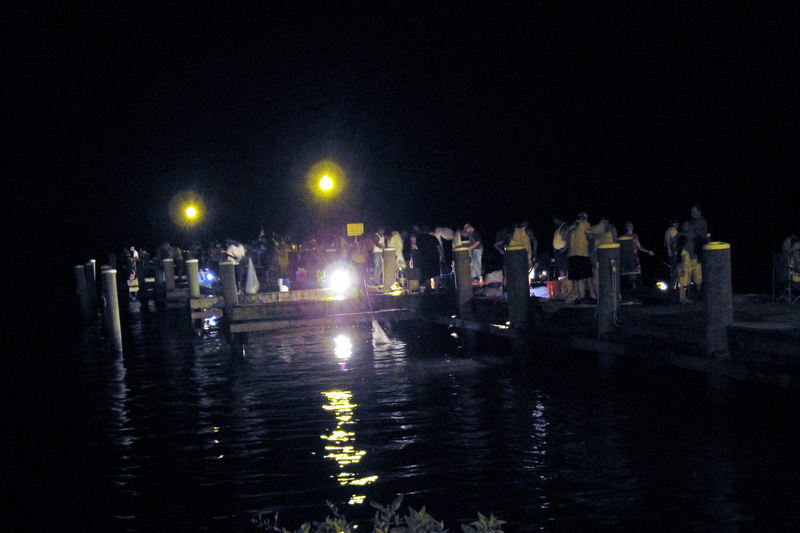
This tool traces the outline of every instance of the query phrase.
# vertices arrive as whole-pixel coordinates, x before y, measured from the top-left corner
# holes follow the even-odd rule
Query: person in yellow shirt
[[[591,298],[596,299],[596,292],[592,276],[592,267],[589,255],[589,248],[588,233],[590,229],[587,212],[580,212],[576,220],[570,227],[568,261],[568,278],[571,282],[572,290],[567,299],[568,302],[577,302],[585,297],[586,286],[588,285]]]
[[[508,246],[521,246],[526,249],[529,271],[533,264],[533,257],[535,254],[535,238],[531,240],[531,233],[528,227],[528,222],[520,222],[522,223],[515,224],[513,232],[509,242]]]

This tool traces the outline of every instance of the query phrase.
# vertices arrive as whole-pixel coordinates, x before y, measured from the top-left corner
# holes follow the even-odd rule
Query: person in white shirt
[[[245,268],[243,261],[246,255],[246,250],[244,246],[241,242],[231,239],[226,250],[227,259],[234,265],[237,283],[237,290],[241,290],[244,278]]]

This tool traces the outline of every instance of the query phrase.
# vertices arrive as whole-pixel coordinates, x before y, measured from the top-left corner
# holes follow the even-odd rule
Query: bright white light
[[[343,334],[340,334],[335,337],[334,342],[335,347],[334,352],[337,358],[342,359],[349,359],[352,354],[352,343],[349,337]]]
[[[666,282],[662,281],[658,281],[656,284],[656,286],[659,290],[663,291],[667,291],[669,286],[668,285]]]
[[[325,191],[330,191],[333,187],[333,181],[328,175],[324,175],[321,179],[319,183],[320,188]]]
[[[209,281],[213,281],[214,279],[214,275],[210,272],[206,274],[206,279]]]
[[[209,330],[212,328],[216,328],[218,325],[219,317],[215,316],[212,316],[205,319],[203,325],[203,329],[205,330]]]
[[[333,270],[330,274],[328,283],[330,287],[334,289],[339,291],[343,291],[350,287],[352,280],[350,273],[344,269],[336,269],[338,270]]]

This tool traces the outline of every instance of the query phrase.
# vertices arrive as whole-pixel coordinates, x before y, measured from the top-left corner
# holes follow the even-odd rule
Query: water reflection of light
[[[530,470],[539,473],[539,478],[544,481],[549,478],[542,473],[547,471],[546,465],[547,445],[547,440],[550,424],[546,416],[546,411],[544,403],[538,399],[531,413],[531,421],[532,423],[529,448],[526,452],[524,462],[526,470]]]
[[[342,359],[349,359],[352,354],[352,343],[349,337],[343,334],[340,334],[335,337],[334,342],[335,347],[334,352],[337,358]]]
[[[203,319],[202,330],[208,333],[216,329],[219,325],[219,317],[215,315],[210,317]]]
[[[357,404],[351,403],[352,395],[351,391],[328,391],[322,393],[329,402],[321,407],[327,411],[333,411],[337,421],[336,428],[328,435],[321,435],[322,439],[328,441],[324,448],[326,452],[325,458],[335,460],[341,470],[337,476],[337,480],[340,485],[346,485],[363,486],[374,482],[378,479],[378,475],[359,477],[358,473],[345,470],[349,465],[358,464],[367,452],[356,448],[354,444],[356,437],[355,431],[349,431],[347,426],[351,426],[355,424],[353,416]],[[352,505],[364,503],[365,495],[353,494],[348,503]]]

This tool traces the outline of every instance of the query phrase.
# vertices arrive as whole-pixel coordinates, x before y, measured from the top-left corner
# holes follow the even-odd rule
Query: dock
[[[484,335],[507,340],[513,357],[529,358],[545,351],[582,351],[596,354],[601,364],[607,367],[624,358],[701,372],[716,379],[751,381],[800,390],[800,305],[773,302],[763,295],[733,295],[729,279],[716,289],[712,269],[704,299],[685,306],[672,301],[665,293],[643,292],[633,299],[619,293],[613,277],[604,284],[601,278],[598,303],[573,304],[557,299],[536,297],[530,292],[523,255],[511,250],[506,254],[506,290],[485,291],[469,282],[465,250],[455,250],[455,286],[444,284],[432,291],[418,288],[389,291],[364,286],[343,292],[325,288],[244,294],[237,291],[232,265],[221,264],[222,294],[205,294],[197,283],[197,264],[187,260],[188,276],[163,280],[162,288],[146,288],[150,297],[161,302],[155,307],[181,309],[199,332],[207,320],[219,322],[229,339],[233,355],[242,355],[249,335],[295,327],[336,327],[371,323],[442,326],[462,333],[466,345],[474,341],[476,336]],[[88,265],[75,267],[79,293],[93,284]],[[81,304],[84,308],[92,298],[81,296]]]

